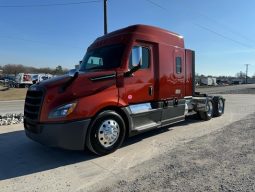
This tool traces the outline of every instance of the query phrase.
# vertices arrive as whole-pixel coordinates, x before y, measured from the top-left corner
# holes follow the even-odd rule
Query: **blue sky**
[[[194,0],[190,1],[184,0],[108,0],[108,30],[111,31],[134,24],[144,24],[157,26],[183,35],[185,40],[185,46],[196,51],[196,73],[208,75],[234,75],[238,72],[245,71],[245,63],[254,64],[249,67],[249,75],[255,75],[255,23],[254,25],[255,13],[254,9],[255,5],[255,0],[215,0],[211,1],[199,0]],[[69,5],[63,6],[19,7],[13,8],[1,6],[12,5],[36,5],[58,3],[83,2],[90,0],[0,0],[0,60],[0,65],[9,64],[22,64],[30,66],[55,68],[58,64],[68,68],[73,68],[83,56],[89,44],[97,37],[103,35],[103,1],[85,4]]]

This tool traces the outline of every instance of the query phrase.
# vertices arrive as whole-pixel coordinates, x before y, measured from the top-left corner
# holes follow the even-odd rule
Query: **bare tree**
[[[24,67],[24,66],[20,64],[16,65],[18,64],[7,64],[3,66],[3,73],[6,74],[12,74],[17,75],[19,73],[23,72],[25,68]]]
[[[54,74],[61,75],[67,72],[68,70],[69,69],[64,69],[62,66],[58,65],[55,69],[47,67],[39,68],[32,67],[30,66],[26,66],[19,64],[5,64],[7,65],[0,66],[0,70],[1,68],[3,70],[3,74],[7,75],[12,74],[17,75],[19,73],[37,73]]]
[[[67,73],[68,69],[62,69],[64,68],[60,65],[58,65],[55,70],[55,74],[57,75],[61,75]]]
[[[44,68],[40,68],[38,69],[38,73],[52,74],[54,73],[54,70],[48,67]]]

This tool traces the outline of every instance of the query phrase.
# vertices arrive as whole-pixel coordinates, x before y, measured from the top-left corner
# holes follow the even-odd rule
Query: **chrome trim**
[[[151,104],[149,103],[141,103],[143,104],[139,104],[131,105],[129,107],[130,109],[133,114],[138,113],[140,113],[152,110]]]
[[[223,100],[221,99],[219,99],[218,104],[218,111],[221,115],[223,113],[224,105]]]
[[[113,78],[117,77],[116,76],[116,74],[109,74],[111,75],[106,75],[95,77],[91,77],[90,80],[93,81],[103,80]]]
[[[98,139],[101,145],[106,148],[114,145],[118,139],[120,134],[120,128],[118,124],[115,120],[110,119],[103,121],[103,122],[100,127],[98,133]]]
[[[213,112],[213,105],[211,101],[208,101],[206,107],[206,111],[208,116],[211,117]]]

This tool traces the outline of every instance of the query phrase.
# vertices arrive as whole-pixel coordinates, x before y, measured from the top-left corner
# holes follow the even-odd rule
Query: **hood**
[[[63,87],[72,77],[65,75],[50,79],[39,83],[35,85],[41,87],[45,91],[44,102],[43,108],[48,110],[64,104],[78,100],[81,98],[92,95],[104,90],[105,89],[113,87],[111,86],[116,86],[116,71],[100,71],[98,72],[88,72],[86,73],[80,72],[78,77],[67,87],[65,91],[63,91]],[[48,114],[50,111],[44,111],[42,112]]]
[[[53,78],[38,82],[36,85],[41,87],[48,88],[48,87],[52,87],[63,84],[68,81],[71,77],[67,74],[59,76]]]

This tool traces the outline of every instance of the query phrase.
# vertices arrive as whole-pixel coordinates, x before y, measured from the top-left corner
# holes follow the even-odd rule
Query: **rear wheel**
[[[224,112],[224,102],[222,98],[218,97],[214,97],[213,100],[214,108],[214,112],[213,116],[216,117],[217,117],[221,116]]]
[[[213,106],[213,102],[210,100],[208,100],[206,106],[206,111],[200,111],[199,114],[201,118],[201,119],[206,120],[210,120],[212,118],[214,109]]]
[[[125,124],[123,119],[119,114],[114,111],[105,111],[99,114],[96,118],[92,123],[88,131],[86,142],[86,145],[89,150],[94,153],[98,155],[105,155],[113,152],[119,148],[123,142],[124,141],[126,129]]]

